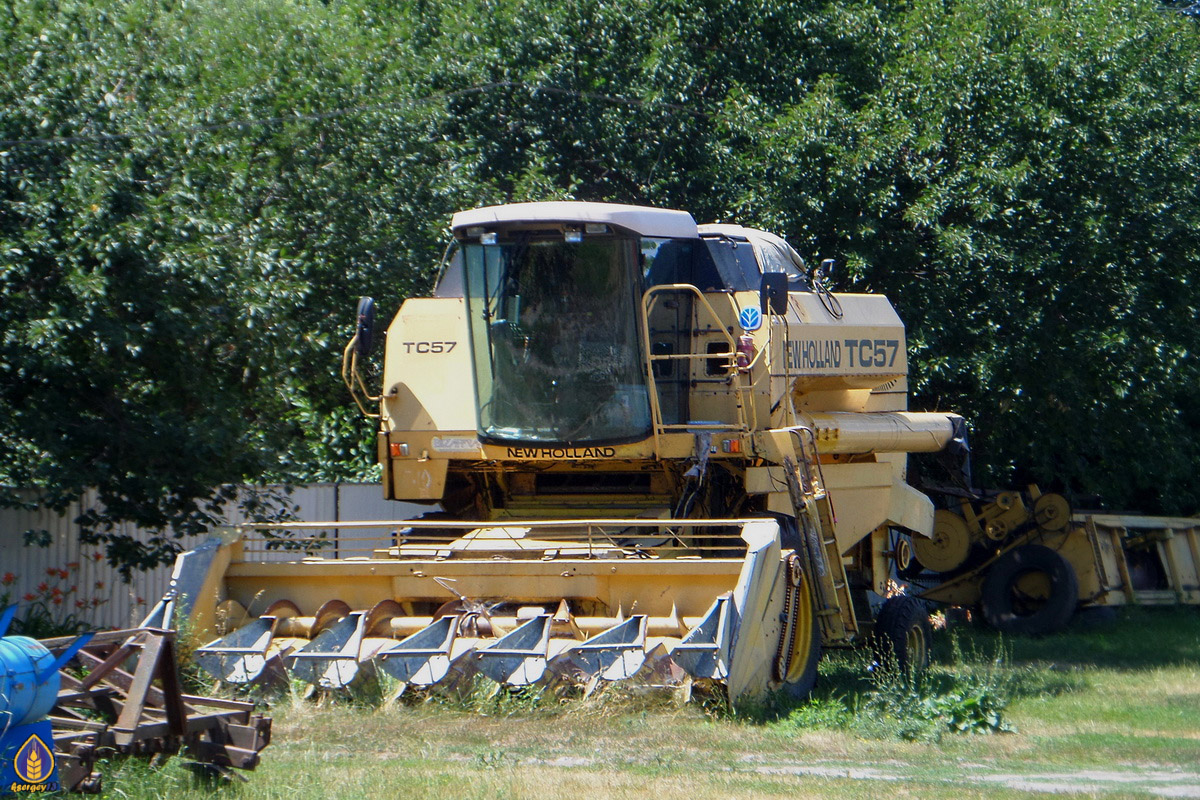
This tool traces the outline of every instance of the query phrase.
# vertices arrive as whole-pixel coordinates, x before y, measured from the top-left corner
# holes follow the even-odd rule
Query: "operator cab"
[[[759,292],[764,272],[786,273],[789,291],[808,290],[801,257],[784,241],[770,233],[734,225],[697,225],[687,212],[603,203],[549,202],[486,207],[456,214],[452,223],[455,240],[435,292],[438,297],[465,297],[481,440],[494,443],[553,445],[601,445],[637,441],[651,435],[653,425],[640,318],[643,295],[651,287],[692,286],[704,293]],[[683,358],[697,345],[698,330],[712,327],[697,317],[702,304],[694,294],[675,292],[654,305],[648,330],[662,422],[682,425],[690,420],[689,398],[693,384],[724,381],[731,349],[724,343],[705,343],[706,354],[712,354],[699,377]]]
[[[648,253],[677,242],[701,245],[694,220],[686,212],[597,203],[556,202],[517,204],[477,209],[456,214],[451,225],[460,251],[461,287],[465,298],[478,404],[478,432],[483,441],[548,445],[599,445],[642,440],[651,434],[652,425],[639,318]],[[449,273],[441,285],[448,291]]]
[[[690,284],[703,291],[759,291],[763,273],[779,272],[788,275],[788,291],[811,291],[804,260],[785,240],[769,232],[728,224],[706,224],[695,226],[699,239],[644,237],[641,244],[641,263],[644,287],[671,284]],[[457,238],[448,250],[434,293],[438,297],[463,297],[463,252]]]

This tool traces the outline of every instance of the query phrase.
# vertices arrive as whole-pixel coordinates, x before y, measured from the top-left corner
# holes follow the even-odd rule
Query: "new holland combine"
[[[820,649],[874,641],[908,668],[926,663],[930,628],[924,601],[888,591],[898,569],[942,585],[928,597],[971,604],[993,593],[985,578],[1006,552],[1041,547],[1049,534],[1076,548],[1102,540],[1089,529],[1115,530],[1107,520],[1089,517],[1082,540],[1061,497],[981,499],[968,493],[957,508],[940,508],[905,481],[909,453],[939,453],[952,471],[966,468],[964,421],[954,414],[908,412],[905,332],[886,297],[828,291],[824,266],[810,273],[792,247],[769,233],[727,225],[699,225],[685,212],[606,204],[557,202],[507,205],[460,212],[452,221],[454,240],[432,297],[407,299],[387,330],[381,392],[373,395],[359,368],[371,350],[374,304],[360,303],[357,332],[346,350],[343,375],[364,412],[376,420],[385,497],[437,505],[432,513],[405,523],[247,525],[179,559],[174,592],[195,629],[218,637],[196,654],[202,666],[225,681],[246,683],[283,672],[333,690],[379,670],[414,688],[454,686],[479,674],[508,687],[558,682],[586,687],[617,681],[650,686],[721,685],[734,703],[775,689],[804,695],[815,681]],[[1009,615],[1032,618],[1049,604],[1054,588],[1018,563],[1005,587]],[[1186,581],[1195,593],[1195,533]],[[1077,582],[1096,602],[1101,588]]]

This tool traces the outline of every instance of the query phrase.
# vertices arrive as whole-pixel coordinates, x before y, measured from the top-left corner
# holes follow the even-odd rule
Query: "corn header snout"
[[[422,528],[445,532],[446,522],[363,524],[361,542],[381,544],[369,557],[330,559],[314,556],[283,560],[254,560],[280,552],[264,548],[267,540],[247,535],[213,548],[205,574],[188,574],[186,562],[176,571],[177,585],[204,586],[220,572],[221,597],[199,594],[189,610],[194,621],[225,633],[196,652],[197,663],[223,682],[243,683],[287,675],[324,689],[343,689],[374,673],[386,673],[409,688],[446,690],[478,675],[500,686],[571,685],[590,691],[609,682],[640,687],[723,686],[734,699],[780,688],[805,693],[812,687],[820,642],[809,584],[799,556],[781,546],[779,524],[772,519],[660,521],[641,520],[530,521],[463,529],[455,539],[421,534]],[[355,540],[344,527],[338,531],[338,546],[345,549]]]

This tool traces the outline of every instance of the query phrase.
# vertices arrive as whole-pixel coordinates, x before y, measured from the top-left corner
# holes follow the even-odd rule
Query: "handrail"
[[[653,424],[653,432],[656,456],[661,453],[661,434],[667,430],[728,430],[732,424],[739,430],[749,430],[745,410],[747,405],[746,388],[736,367],[737,342],[726,328],[703,292],[691,284],[662,284],[648,288],[643,294],[641,311],[642,315],[643,346],[646,354],[646,366]],[[707,360],[719,356],[728,356],[731,384],[737,396],[737,422],[728,424],[664,424],[657,383],[653,367],[654,362],[675,360],[686,361]],[[729,345],[728,353],[698,353],[653,355],[650,334],[650,315],[659,294],[669,293],[689,293],[698,298],[703,308],[717,324],[714,333],[719,332]]]
[[[517,557],[525,553],[548,561],[560,557],[612,557],[613,550],[621,550],[627,558],[705,557],[738,548],[743,540],[741,529],[751,522],[772,521],[769,517],[724,519],[660,519],[514,520],[393,520],[241,523],[224,528],[236,537],[238,562],[251,563],[318,561],[381,557],[381,552],[400,548],[388,558],[425,555],[441,559],[453,552],[487,551],[493,544]],[[689,531],[705,529],[701,539],[692,541]],[[336,541],[325,538],[325,530],[338,530]],[[343,529],[362,529],[347,536]],[[495,532],[490,536],[475,537],[485,531]],[[726,533],[712,528],[734,529]],[[447,529],[465,529],[448,533]]]
[[[230,530],[276,530],[299,529],[411,527],[416,528],[564,528],[610,525],[629,527],[690,527],[742,525],[772,519],[769,517],[750,518],[694,519],[607,518],[556,520],[390,520],[295,522],[275,522],[265,523],[247,522],[224,527]]]

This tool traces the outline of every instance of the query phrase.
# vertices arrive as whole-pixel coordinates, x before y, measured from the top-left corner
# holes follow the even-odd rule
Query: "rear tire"
[[[981,604],[984,617],[991,626],[1004,633],[1038,636],[1058,631],[1066,626],[1078,604],[1078,580],[1073,568],[1061,554],[1042,545],[1022,545],[1002,555],[990,569],[982,587]]]
[[[881,664],[893,659],[903,673],[926,670],[930,661],[930,648],[932,640],[932,627],[925,603],[918,598],[905,595],[901,595],[886,599],[876,619],[873,636],[873,643],[877,659]]]

